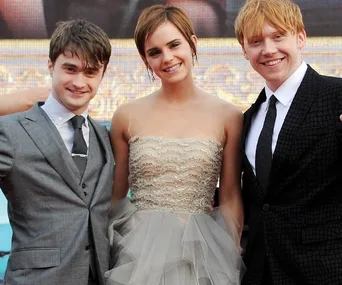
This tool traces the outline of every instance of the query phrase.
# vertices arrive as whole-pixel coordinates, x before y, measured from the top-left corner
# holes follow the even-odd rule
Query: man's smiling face
[[[297,69],[301,63],[301,49],[305,46],[306,40],[306,34],[304,30],[300,33],[282,32],[270,25],[266,22],[261,35],[249,35],[244,37],[243,44],[243,50],[245,58],[250,61],[251,66],[266,80],[267,86],[273,91],[277,90],[279,86],[283,84]]]
[[[91,66],[87,66],[85,62],[75,54],[72,54],[69,50],[58,56],[54,64],[49,60],[48,65],[52,79],[52,94],[58,102],[59,102],[72,112],[76,114],[82,114],[88,107],[90,101],[96,94],[100,83],[103,77],[104,67],[102,64],[99,68],[92,68]]]

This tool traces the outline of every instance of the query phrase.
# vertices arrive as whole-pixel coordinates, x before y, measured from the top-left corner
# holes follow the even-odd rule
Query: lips
[[[283,58],[281,59],[276,59],[271,61],[263,62],[262,64],[266,65],[267,66],[274,66],[280,63],[283,59]]]
[[[176,64],[170,67],[168,67],[164,69],[163,70],[163,71],[168,72],[172,72],[181,66],[181,63],[177,63],[179,64]]]
[[[77,96],[80,96],[88,92],[84,91],[79,91],[68,89],[67,88],[68,91]]]

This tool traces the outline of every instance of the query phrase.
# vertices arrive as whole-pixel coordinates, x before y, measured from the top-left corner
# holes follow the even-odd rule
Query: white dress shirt
[[[74,136],[74,129],[70,120],[70,119],[76,115],[70,111],[60,103],[56,100],[52,94],[50,94],[44,105],[40,107],[44,110],[58,130],[66,146],[70,154],[73,146]],[[88,116],[88,110],[81,114],[85,118],[85,122],[82,127],[83,136],[89,150],[89,123],[87,118]]]
[[[286,116],[289,110],[296,93],[303,79],[307,69],[307,64],[303,61],[299,68],[274,92],[273,92],[265,85],[266,101],[261,104],[259,109],[254,115],[251,122],[251,126],[246,139],[245,152],[255,174],[255,164],[256,148],[257,144],[265,119],[269,104],[269,98],[273,95],[277,98],[276,107],[277,113],[272,139],[272,153],[274,152],[277,143],[278,137]]]

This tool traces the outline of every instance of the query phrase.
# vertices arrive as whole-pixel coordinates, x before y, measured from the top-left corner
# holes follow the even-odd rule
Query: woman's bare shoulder
[[[147,109],[150,105],[150,100],[151,102],[150,96],[153,94],[146,96],[141,98],[132,100],[128,102],[124,103],[117,107],[116,111],[114,112],[114,116],[123,116],[128,117],[131,115],[129,114],[134,114],[138,112],[144,112],[145,107]]]
[[[228,101],[213,95],[206,93],[206,104],[212,108],[216,110],[217,113],[223,116],[234,116],[232,117],[238,116],[242,116],[242,110],[237,106],[231,102]]]

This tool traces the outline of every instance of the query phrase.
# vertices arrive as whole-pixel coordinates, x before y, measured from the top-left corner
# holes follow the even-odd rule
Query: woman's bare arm
[[[4,115],[19,112],[25,111],[31,108],[35,103],[40,102],[45,102],[51,91],[49,87],[36,87],[38,88],[33,88],[26,90],[18,92],[9,93],[0,95],[0,115]]]

